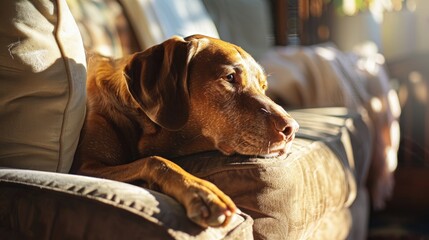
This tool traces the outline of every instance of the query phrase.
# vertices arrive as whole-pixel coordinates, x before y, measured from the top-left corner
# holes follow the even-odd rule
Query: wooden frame
[[[275,40],[275,44],[280,46],[289,45],[309,45],[319,43],[330,40],[330,35],[329,28],[333,12],[332,3],[327,3],[323,0],[270,0],[273,16],[273,20]]]

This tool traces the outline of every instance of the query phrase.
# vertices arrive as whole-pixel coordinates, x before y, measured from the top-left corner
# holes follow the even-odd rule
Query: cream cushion
[[[178,35],[184,37],[195,34],[201,34],[217,38],[219,37],[216,27],[207,12],[201,0],[120,0],[128,15],[131,23],[134,29],[140,45],[144,49],[160,43],[174,35]]]
[[[85,113],[85,97],[86,59],[80,34],[65,0],[1,0],[0,5],[0,155],[0,167],[20,168],[64,172],[68,172],[72,163]]]

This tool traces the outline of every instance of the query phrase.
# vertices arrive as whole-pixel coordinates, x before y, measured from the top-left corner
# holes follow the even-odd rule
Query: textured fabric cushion
[[[64,0],[49,1],[45,0],[2,0],[0,4],[0,67],[0,167],[24,168],[63,172],[68,172],[71,165],[85,113],[85,89],[86,67],[84,52],[80,34]]]
[[[366,175],[369,163],[369,149],[371,145],[371,138],[367,127],[360,114],[349,113],[343,108],[329,108],[294,111],[288,111],[300,124],[300,129],[289,156],[282,158],[264,158],[240,156],[227,156],[214,152],[203,153],[178,159],[177,163],[190,172],[214,183],[234,200],[240,209],[254,218],[254,238],[259,239],[305,239],[310,238],[331,239],[345,239],[354,225],[363,226],[367,225],[366,219],[353,221],[349,208],[354,201],[362,178]]]
[[[4,239],[144,239],[204,239],[208,240],[223,239],[252,239],[252,220],[247,214],[236,214],[226,227],[203,229],[189,220],[182,206],[168,196],[128,184],[108,180],[79,176],[28,170],[20,170],[0,169],[0,236]]]
[[[141,47],[144,49],[160,43],[174,35],[178,35],[184,37],[194,34],[201,34],[217,38],[220,38],[215,26],[208,14],[201,0],[138,0],[120,0],[127,12]]]

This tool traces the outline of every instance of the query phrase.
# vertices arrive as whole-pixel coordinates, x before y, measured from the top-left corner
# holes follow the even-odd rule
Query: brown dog
[[[166,158],[181,156],[193,153],[217,149],[226,154],[262,155],[277,156],[285,153],[298,128],[297,124],[283,109],[268,98],[264,93],[267,87],[266,77],[262,69],[251,56],[238,47],[220,40],[198,35],[185,38],[175,37],[147,50],[117,61],[101,58],[90,60],[87,86],[88,100],[86,120],[73,167],[75,173],[134,183],[144,181],[148,187],[157,189],[173,197],[183,204],[190,219],[201,226],[222,226],[227,224],[231,216],[237,209],[232,200],[212,184],[188,173]]]

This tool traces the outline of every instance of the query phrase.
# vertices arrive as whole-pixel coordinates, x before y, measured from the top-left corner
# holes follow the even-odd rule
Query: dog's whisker
[[[243,140],[239,142],[236,146],[236,148],[239,148],[248,142],[245,141]]]
[[[194,136],[191,138],[191,141],[193,141],[203,136],[203,134],[198,134]]]
[[[271,145],[271,141],[268,141],[268,144],[267,149],[269,155],[271,153],[270,149]]]

